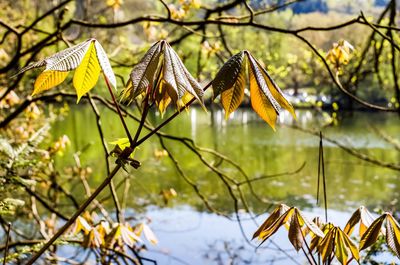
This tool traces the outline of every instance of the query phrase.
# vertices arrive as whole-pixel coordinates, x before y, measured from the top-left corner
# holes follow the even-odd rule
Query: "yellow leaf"
[[[287,205],[283,204],[280,204],[269,216],[264,222],[257,230],[253,235],[253,239],[259,236],[262,231],[269,228],[276,220],[288,210],[290,209]]]
[[[388,214],[387,218],[386,229],[386,240],[388,245],[397,256],[400,257],[400,229],[399,225],[393,217],[392,215]]]
[[[271,236],[283,225],[291,218],[294,212],[294,208],[292,207],[283,214],[274,222],[268,227],[266,227],[263,231],[262,230],[258,236],[259,239],[264,241],[268,239]]]
[[[58,85],[63,82],[66,78],[69,72],[60,71],[46,70],[45,70],[38,76],[34,84],[34,90],[32,94],[32,96],[39,93],[52,88]]]
[[[236,81],[231,87],[225,90],[221,93],[221,102],[223,107],[225,111],[225,119],[228,119],[229,115],[237,109],[242,101],[244,96],[244,91],[246,83],[245,78],[245,63],[243,63],[241,67],[241,69],[237,76]]]
[[[97,82],[101,69],[100,65],[97,58],[95,45],[93,41],[89,47],[81,63],[75,71],[73,80],[73,84],[76,90],[77,94],[77,102],[79,102],[80,98],[94,87]]]
[[[387,215],[388,214],[383,214],[370,225],[363,235],[360,242],[359,249],[362,250],[369,247],[370,246],[376,242],[381,230],[382,225]]]
[[[344,242],[345,245],[349,248],[352,255],[354,259],[358,262],[360,258],[359,255],[359,251],[357,247],[350,238],[347,234],[340,230],[339,230],[343,238]]]
[[[264,69],[259,64],[260,69],[262,69],[264,80],[265,78],[268,87],[274,99],[278,102],[280,106],[289,111],[295,120],[297,118],[293,107],[289,102],[284,96],[282,92],[278,86]]]
[[[252,68],[249,69],[250,83],[250,87],[251,103],[252,107],[257,114],[272,127],[272,128],[275,132],[275,125],[277,118],[277,113],[267,96],[265,95],[259,87],[258,83],[257,83],[255,74]]]
[[[339,229],[336,229],[335,242],[335,254],[337,258],[341,264],[347,264],[348,256],[348,254],[344,239],[342,234]]]
[[[329,257],[330,259],[331,254],[333,250],[334,242],[334,237],[336,229],[336,227],[332,227],[319,244],[318,247],[318,251],[322,258],[324,264]]]
[[[88,234],[92,229],[92,228],[87,221],[83,217],[79,216],[78,217],[75,222],[75,225],[73,229],[73,234],[75,235],[82,231],[85,233],[83,234]]]

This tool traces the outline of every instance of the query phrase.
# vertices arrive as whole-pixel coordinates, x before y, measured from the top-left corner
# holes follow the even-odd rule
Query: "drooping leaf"
[[[281,204],[276,208],[274,210],[264,222],[257,230],[253,235],[253,239],[259,236],[261,232],[265,229],[269,227],[282,215],[291,208],[284,204]]]
[[[336,229],[335,242],[335,255],[340,263],[345,265],[347,264],[348,256],[347,248],[345,244],[343,236],[339,229]]]
[[[96,48],[94,42],[91,42],[87,52],[82,61],[76,70],[74,76],[73,80],[73,84],[76,90],[77,94],[77,103],[81,98],[81,97],[89,91],[96,85],[101,69],[97,56]]]
[[[39,93],[52,88],[58,85],[63,82],[66,78],[69,72],[57,71],[49,70],[45,70],[39,75],[35,81],[34,86],[34,90],[32,94],[32,96]]]
[[[362,250],[367,248],[376,242],[377,239],[381,231],[381,228],[387,214],[383,214],[372,223],[365,232],[362,237],[360,242],[359,249]]]
[[[147,224],[143,223],[141,225],[141,230],[142,230],[145,237],[151,244],[156,245],[158,244],[158,240],[154,233]]]
[[[82,246],[86,248],[100,248],[104,243],[104,237],[95,229],[91,229],[88,234],[84,236],[84,239],[82,243]]]
[[[123,92],[122,96],[122,100],[126,100],[131,101],[139,95],[145,92],[148,87],[153,87],[155,79],[155,75],[157,71],[160,57],[161,55],[161,42],[157,42],[151,47],[137,65],[135,65],[131,72],[130,77],[131,87],[128,86]]]
[[[396,220],[395,220],[391,214],[387,214],[386,225],[386,240],[387,244],[392,251],[400,258],[400,229],[399,225]]]
[[[139,64],[134,68],[131,74],[131,79],[122,94],[122,100],[130,102],[137,96],[146,92],[150,102],[155,102],[162,115],[167,107],[172,101],[178,109],[184,104],[189,94],[197,100],[202,106],[205,109],[202,97],[204,92],[199,84],[190,74],[176,53],[166,41],[160,41],[151,47]],[[160,73],[156,78],[155,73],[160,69]]]
[[[245,58],[245,53],[242,51],[237,54],[231,57],[223,66],[218,72],[212,83],[213,90],[214,94],[214,99],[219,95],[226,90],[233,88],[240,74],[244,74],[243,71],[244,60]],[[240,88],[244,91],[244,86]]]
[[[331,255],[333,251],[334,245],[334,238],[336,229],[337,228],[332,226],[329,230],[325,236],[320,242],[317,247],[318,251],[319,252],[324,263],[326,262],[328,258],[330,258]]]
[[[75,224],[72,230],[74,235],[78,234],[81,230],[82,232],[83,230],[84,234],[88,234],[91,230],[92,228],[87,221],[83,217],[79,216],[78,217],[75,222]]]
[[[307,219],[301,211],[297,210],[297,215],[300,217],[298,217],[306,226],[312,233],[319,237],[323,237],[325,236],[323,232],[321,230],[314,222]]]
[[[243,63],[240,68],[240,71],[237,73],[235,82],[233,84],[230,88],[223,88],[220,86],[221,92],[222,90],[221,97],[221,102],[223,107],[225,111],[225,118],[228,119],[229,115],[235,111],[238,108],[242,101],[244,96],[244,91],[246,84],[245,75],[246,77],[246,65],[247,64]],[[230,82],[224,83],[228,85],[232,82]],[[222,80],[221,83],[225,82],[227,81]]]
[[[105,77],[112,86],[116,89],[117,85],[116,82],[116,78],[114,73],[112,69],[108,58],[106,53],[101,45],[98,41],[93,42],[95,43],[96,53],[98,61]]]
[[[260,65],[258,61],[256,61],[259,68],[260,69],[262,70],[263,76],[266,81],[267,86],[273,97],[278,103],[279,105],[290,112],[292,116],[296,119],[296,115],[293,107],[287,99],[286,99],[281,90],[265,69]]]
[[[360,259],[359,255],[359,251],[356,245],[350,238],[347,234],[343,232],[339,229],[340,233],[341,231],[342,238],[344,242],[344,243],[350,251],[351,254],[354,259],[355,259],[358,263]]]
[[[31,69],[46,66],[46,70],[50,70],[57,71],[67,72],[74,69],[79,65],[83,58],[90,44],[92,39],[89,40],[59,52],[40,61],[31,64],[21,69],[17,74],[17,75]]]
[[[277,118],[278,113],[272,104],[270,100],[264,93],[260,88],[259,90],[260,84],[264,84],[266,86],[264,80],[260,78],[260,71],[256,67],[252,67],[249,69],[250,91],[251,103],[252,107],[257,114],[265,121],[269,124],[275,132],[275,125]]]
[[[187,91],[191,94],[200,102],[202,102],[199,96],[193,88],[191,83],[187,77],[185,72],[183,69],[182,64],[178,56],[172,48],[167,44],[164,47],[164,58],[163,77],[166,84],[173,88],[177,96],[178,100],[182,98]],[[194,80],[190,80],[196,84],[198,83]]]
[[[295,214],[291,216],[290,221],[288,236],[290,241],[296,250],[297,251],[299,251],[300,250],[302,246],[304,241],[302,233],[301,224],[300,226],[299,221],[296,214]]]
[[[66,49],[51,56],[44,60],[46,63],[46,70],[63,71],[69,71],[74,69],[78,67],[83,59],[89,48],[93,40],[94,39],[90,39],[82,43]]]
[[[259,233],[258,238],[263,241],[262,242],[261,244],[276,232],[281,226],[285,224],[292,215],[294,211],[294,207],[290,208],[278,218],[269,226],[264,229]]]
[[[353,213],[346,225],[344,229],[344,232],[349,235],[351,235],[353,231],[356,224],[360,222],[359,229],[359,235],[362,236],[373,221],[374,220],[370,212],[363,206],[361,206]]]
[[[59,84],[64,81],[69,70],[77,69],[74,76],[73,83],[78,95],[78,100],[95,85],[99,76],[101,70],[102,70],[107,82],[116,88],[116,80],[105,51],[97,40],[91,38],[84,42],[59,52],[40,61],[31,64],[20,70],[18,74],[31,69],[45,66],[45,70],[38,78],[35,83],[33,95],[51,88]]]

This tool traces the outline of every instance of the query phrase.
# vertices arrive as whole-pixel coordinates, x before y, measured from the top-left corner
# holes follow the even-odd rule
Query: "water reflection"
[[[241,165],[250,178],[256,178],[284,172],[294,172],[305,162],[305,167],[297,174],[271,178],[256,182],[254,189],[259,196],[273,202],[284,202],[302,207],[312,207],[315,201],[318,148],[318,137],[289,128],[278,126],[276,134],[252,112],[240,108],[227,122],[221,110],[211,110],[207,113],[200,109],[193,108],[187,113],[183,113],[174,121],[163,129],[163,132],[176,136],[193,138],[200,147],[212,148]],[[373,207],[389,205],[399,194],[398,172],[366,163],[348,154],[335,146],[327,144],[325,151],[329,206],[338,209],[345,209],[362,205]],[[178,174],[168,157],[157,157],[154,152],[161,149],[157,137],[152,137],[151,141],[141,146],[135,156],[144,164],[138,171],[132,172],[135,182],[140,183],[140,187],[133,186],[132,191],[135,195],[130,206],[141,205],[137,200],[149,197],[149,193],[157,194],[164,189],[174,188],[179,194],[173,205],[188,204],[201,211],[205,209],[201,200],[194,194],[193,190]],[[369,122],[384,130],[390,135],[398,134],[397,117],[390,114],[357,113],[344,118],[337,127],[325,128],[323,134],[366,152],[383,161],[395,163],[399,162],[399,153],[375,133],[367,129]],[[73,141],[70,153],[82,150],[82,161],[93,168],[95,173],[92,180],[93,186],[104,178],[104,162],[94,118],[90,110],[82,108],[78,111],[73,111],[66,119],[55,126],[54,137],[66,133]],[[234,209],[225,187],[212,172],[201,163],[198,157],[180,142],[166,139],[166,144],[180,162],[183,170],[199,187],[204,194],[216,208],[229,213]],[[106,110],[102,110],[104,128],[112,128],[106,131],[106,138],[111,141],[124,136],[122,128],[112,114]],[[320,116],[309,110],[297,112],[297,124],[309,128],[318,127]],[[204,153],[205,158],[229,176],[239,181],[243,181],[243,176],[232,166]],[[256,212],[262,212],[267,206],[248,194],[249,206]],[[73,163],[70,154],[57,161],[60,166]],[[290,123],[294,122],[287,113],[282,113],[281,122]],[[150,118],[155,124],[160,122],[160,116],[154,115]],[[154,196],[148,199],[149,203],[155,203]],[[134,129],[137,123],[130,123],[130,128]],[[88,124],[94,125],[86,130]]]

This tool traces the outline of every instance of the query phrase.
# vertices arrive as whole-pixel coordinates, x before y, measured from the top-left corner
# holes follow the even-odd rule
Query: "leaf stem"
[[[90,204],[102,191],[111,181],[112,179],[122,167],[122,164],[117,164],[113,170],[96,189],[91,195],[79,208],[59,230],[55,233],[51,239],[44,244],[42,248],[31,257],[25,265],[31,265],[56,241],[75,221],[81,214]],[[132,143],[130,148],[125,148],[121,154],[120,154],[119,158],[123,160],[128,158],[134,150],[134,148],[138,146],[163,127],[170,122],[182,111],[188,106],[193,103],[195,99],[193,99],[187,103],[187,104],[158,126],[145,136],[139,140],[137,140],[139,137],[141,129],[144,127],[145,120],[150,106],[147,99],[142,114],[142,116],[139,127],[137,131],[134,139],[132,139]],[[121,112],[110,87],[106,78],[106,82],[111,94],[115,104],[118,113],[124,125],[124,127],[127,131],[127,135],[130,136],[129,131],[128,131]],[[202,89],[205,90],[211,86],[211,82]]]
[[[173,114],[163,122],[151,131],[146,135],[139,140],[137,141],[136,146],[138,146],[160,130],[163,127],[167,124],[172,120],[184,110],[196,100],[197,99],[193,98],[187,103]],[[205,91],[211,86],[211,82],[210,82],[202,89]]]
[[[12,223],[7,223],[7,232],[6,230],[7,235],[5,248],[4,253],[3,261],[3,265],[6,265],[7,258],[9,245],[10,240],[11,224]]]
[[[113,102],[117,111],[118,115],[119,116],[123,126],[126,134],[128,138],[131,145],[132,147],[134,142],[127,126],[124,119],[118,103],[117,102],[111,87],[105,75],[104,77],[105,81]]]

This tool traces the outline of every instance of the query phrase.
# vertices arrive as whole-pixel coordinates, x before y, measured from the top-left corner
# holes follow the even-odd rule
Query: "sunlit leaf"
[[[317,248],[322,240],[323,240],[328,232],[334,227],[333,224],[329,223],[325,224],[324,224],[321,229],[324,234],[324,237],[321,237],[314,234],[313,236],[312,234],[312,239],[310,245],[310,250],[312,251],[316,249],[318,249]]]
[[[66,49],[44,59],[40,61],[31,64],[21,69],[17,74],[19,74],[31,69],[46,66],[46,70],[50,70],[57,71],[67,72],[74,69],[79,65],[83,58],[90,44],[91,40],[90,39],[82,43]]]
[[[340,233],[344,242],[345,246],[349,249],[352,256],[358,263],[360,259],[359,255],[359,251],[356,245],[350,238],[348,235],[340,230],[338,230],[342,233]]]
[[[108,58],[106,53],[101,45],[98,41],[94,41],[95,45],[97,58],[104,75],[111,85],[116,89],[117,85],[116,82],[116,78],[111,66]]]
[[[87,234],[91,231],[92,227],[89,224],[83,217],[79,216],[78,217],[75,222],[75,224],[72,230],[73,230],[73,234],[75,234],[75,235],[82,231],[85,233],[83,234]]]
[[[387,216],[386,225],[386,240],[387,244],[392,251],[400,258],[400,229],[399,225],[392,215],[388,214]]]
[[[334,245],[334,239],[336,228],[337,227],[331,227],[331,228],[327,233],[323,239],[322,239],[318,245],[318,252],[319,252],[324,263],[329,259],[333,251]]]
[[[280,227],[286,223],[293,213],[294,212],[294,208],[289,208],[289,210],[288,210],[280,216],[273,222],[272,222],[270,226],[266,227],[258,234],[258,238],[263,242],[266,240],[276,232]]]
[[[298,251],[300,250],[302,246],[304,241],[302,233],[301,224],[300,226],[299,221],[296,215],[292,215],[290,219],[290,222],[288,236],[290,241],[296,250]]]
[[[104,237],[95,229],[91,229],[88,234],[84,236],[84,239],[82,243],[82,246],[86,248],[98,248],[104,244]]]
[[[244,87],[246,86],[245,73],[246,69],[246,65],[243,63],[240,67],[238,74],[237,74],[235,83],[229,88],[225,89],[222,90],[221,97],[221,102],[223,107],[225,111],[225,118],[227,119],[231,113],[232,113],[238,108],[242,101],[244,96]]]
[[[199,102],[203,102],[200,97],[203,95],[196,95],[200,91],[195,91],[194,87],[192,86],[193,82],[197,86],[198,86],[196,81],[194,79],[190,81],[183,69],[182,64],[178,56],[172,48],[167,44],[165,44],[164,49],[164,62],[163,73],[164,81],[172,88],[173,88],[177,95],[177,98],[180,99],[185,95],[186,91],[193,95]]]
[[[242,71],[245,57],[245,53],[242,51],[237,54],[231,57],[223,66],[218,72],[215,78],[213,79],[212,84],[214,95],[214,99],[219,95],[226,90],[231,89],[237,81],[238,77]],[[244,90],[244,83],[242,88],[240,89]]]
[[[309,221],[304,215],[301,211],[297,210],[297,214],[300,221],[304,222],[304,223],[309,230],[317,236],[322,237],[324,237],[324,233],[321,230],[313,221]]]
[[[377,239],[381,231],[381,227],[385,219],[387,214],[383,214],[372,223],[365,232],[362,237],[360,242],[359,249],[362,250],[367,248],[376,242]]]
[[[273,105],[267,95],[266,96],[261,88],[260,90],[260,84],[266,86],[265,81],[260,78],[260,70],[255,67],[251,67],[249,71],[251,105],[255,112],[265,121],[270,125],[273,130],[275,130],[275,125],[277,118],[278,112]],[[269,93],[269,96],[272,97],[271,93]],[[277,104],[274,99],[275,104]]]
[[[342,233],[340,233],[339,229],[336,229],[335,242],[335,254],[338,260],[341,264],[347,264],[348,257],[347,248],[346,248]]]
[[[291,208],[284,204],[281,204],[276,208],[274,210],[264,222],[257,230],[253,235],[253,239],[259,236],[261,232],[265,229],[269,227],[282,215]]]
[[[113,245],[115,241],[116,242],[122,243],[127,245],[131,247],[137,242],[141,242],[141,239],[133,232],[131,228],[128,224],[125,224],[117,223],[110,233],[107,238],[107,244],[109,245]]]
[[[79,102],[80,98],[89,91],[96,85],[101,69],[97,56],[96,49],[93,41],[90,45],[88,50],[82,61],[75,71],[73,80],[73,84],[76,90],[77,94],[77,102]]]
[[[143,223],[142,222],[139,226],[139,231],[140,229],[143,233],[145,237],[151,244],[156,245],[158,244],[158,240],[154,233],[147,224]]]
[[[195,97],[205,110],[202,97],[204,93],[201,87],[198,83],[191,75],[182,62],[176,53],[166,41],[160,41],[153,45],[143,58],[138,65],[135,66],[132,72],[127,86],[122,93],[121,99],[130,103],[138,96],[142,94],[146,94],[148,99],[151,103],[155,102],[158,107],[162,115],[170,103],[174,103],[177,108],[181,108],[190,96]]]
[[[349,235],[351,235],[354,229],[355,225],[359,223],[359,235],[362,236],[370,225],[371,225],[374,220],[373,216],[371,214],[368,210],[368,209],[363,206],[361,206],[353,213],[346,225],[344,229],[344,232]]]
[[[100,72],[103,71],[106,81],[116,88],[116,80],[105,51],[97,40],[91,38],[84,42],[59,52],[40,61],[31,64],[19,71],[18,74],[31,69],[45,66],[45,71],[39,76],[35,82],[33,95],[34,95],[49,89],[63,82],[70,70],[77,69],[74,75],[73,84],[77,92],[78,102],[82,96],[90,90],[97,82]]]
[[[141,94],[145,92],[148,87],[153,87],[161,53],[161,42],[157,42],[151,47],[137,65],[135,65],[131,72],[129,81],[131,85],[125,88],[122,95],[121,99],[131,101]]]
[[[32,94],[32,96],[39,93],[52,88],[58,85],[63,82],[66,78],[69,72],[56,71],[50,70],[45,70],[39,75],[35,81],[34,86],[34,90]]]
[[[290,102],[286,99],[281,90],[265,69],[257,62],[258,67],[262,70],[263,76],[266,81],[267,85],[267,86],[273,97],[278,103],[281,107],[289,111],[293,117],[294,118],[296,119],[296,115],[293,107]]]

